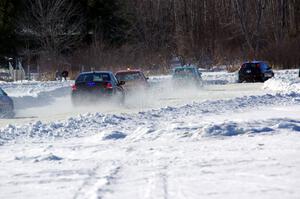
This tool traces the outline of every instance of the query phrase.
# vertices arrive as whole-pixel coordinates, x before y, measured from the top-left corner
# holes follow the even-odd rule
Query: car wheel
[[[264,82],[268,80],[268,78],[264,75],[266,74],[262,74],[261,78],[261,82]]]

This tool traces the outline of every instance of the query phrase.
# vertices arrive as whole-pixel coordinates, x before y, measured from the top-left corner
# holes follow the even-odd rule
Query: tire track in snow
[[[121,168],[121,167],[118,162],[117,165],[114,165],[115,164],[117,163],[113,162],[113,165],[112,167],[106,165],[105,167],[100,163],[94,168],[92,170],[85,180],[84,181],[82,185],[75,194],[73,198],[76,199],[80,199],[84,198],[89,199],[95,198],[96,199],[101,199],[106,194],[104,193],[110,192],[110,190],[105,188],[109,185],[114,181],[116,176],[119,172]]]

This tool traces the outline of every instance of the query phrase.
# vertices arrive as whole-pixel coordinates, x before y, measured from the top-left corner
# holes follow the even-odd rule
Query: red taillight
[[[76,91],[77,89],[76,85],[72,85],[72,91]]]
[[[260,64],[256,64],[256,68],[260,68]]]
[[[111,83],[107,83],[106,86],[107,89],[112,89],[113,87]]]

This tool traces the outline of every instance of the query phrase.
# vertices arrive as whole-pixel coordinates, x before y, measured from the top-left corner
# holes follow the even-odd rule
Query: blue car
[[[0,117],[13,117],[14,113],[14,107],[13,100],[8,96],[6,92],[4,92],[0,87]]]
[[[271,67],[265,62],[261,61],[254,61],[252,62],[247,62],[243,63],[238,73],[239,77],[238,81],[241,83],[244,82],[263,82],[274,76],[274,72],[273,72]]]
[[[198,68],[197,68],[193,66],[182,66],[180,67],[175,67],[172,72],[172,79],[175,85],[183,86],[186,85],[192,85],[197,87],[201,87],[203,84],[201,74],[201,72],[199,72]]]
[[[91,72],[84,72],[80,74],[75,81],[75,83],[72,87],[72,93],[71,95],[73,104],[75,105],[79,104],[84,101],[95,101],[93,102],[102,101],[111,101],[111,98],[115,98],[121,103],[123,103],[125,99],[125,93],[122,86],[126,83],[123,81],[118,81],[114,74],[109,71],[93,71]]]

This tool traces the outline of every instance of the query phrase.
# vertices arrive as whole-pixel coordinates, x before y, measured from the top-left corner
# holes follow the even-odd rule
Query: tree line
[[[66,65],[73,69],[92,68],[99,69],[115,69],[127,66],[160,70],[169,67],[170,60],[175,57],[180,57],[183,63],[195,63],[204,67],[220,64],[225,65],[233,65],[245,60],[266,60],[276,67],[296,67],[300,65],[300,1],[294,0],[0,0],[0,57],[19,56],[28,65],[38,65],[44,70],[55,70]]]

